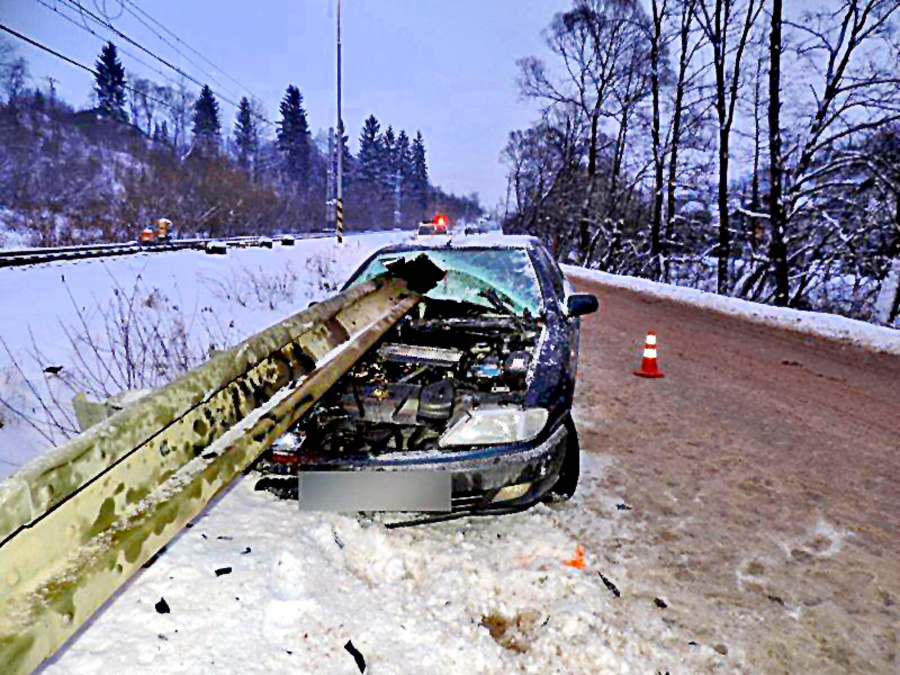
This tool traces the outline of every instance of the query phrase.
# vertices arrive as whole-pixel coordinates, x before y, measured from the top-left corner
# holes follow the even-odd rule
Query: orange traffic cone
[[[649,331],[646,340],[640,370],[633,371],[635,375],[650,378],[661,378],[665,375],[657,369],[657,339],[654,331]]]

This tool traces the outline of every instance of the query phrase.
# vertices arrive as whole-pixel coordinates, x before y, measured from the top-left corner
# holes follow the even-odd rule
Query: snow
[[[689,644],[654,601],[647,577],[635,561],[618,557],[620,543],[642,536],[618,505],[622,496],[605,485],[611,458],[583,453],[580,488],[571,502],[500,517],[468,518],[398,530],[384,527],[404,516],[301,512],[296,504],[253,489],[252,475],[238,480],[125,587],[40,670],[43,674],[281,672],[359,673],[354,658],[343,646],[350,641],[365,657],[367,673],[378,675],[431,672],[452,674],[721,672],[745,662],[741,650],[732,648],[726,660],[712,644]],[[229,250],[228,256],[208,257],[201,253],[167,254],[95,263],[66,263],[0,271],[0,305],[10,308],[0,330],[15,351],[28,349],[27,323],[36,329],[42,349],[67,363],[69,345],[57,322],[73,320],[73,308],[58,278],[65,274],[79,303],[108,298],[110,271],[126,288],[138,275],[187,308],[213,303],[221,321],[235,321],[235,334],[254,332],[305,306],[310,298],[329,294],[318,285],[316,265],[325,264],[329,275],[341,280],[377,246],[402,236],[396,233],[352,240],[338,253],[329,241],[309,241],[271,251]],[[687,302],[774,325],[849,340],[873,349],[900,353],[898,332],[840,318],[763,306],[697,291],[565,266],[567,274]],[[229,280],[260,264],[270,272],[290,263],[302,273],[301,287],[274,309],[250,293],[225,298]],[[809,534],[838,542],[851,535],[822,519]],[[578,428],[597,427],[597,415],[576,407],[573,414]],[[4,457],[9,449],[9,425],[0,431]],[[584,550],[584,567],[570,564]],[[221,285],[199,283],[202,279],[219,278]],[[170,611],[159,612],[163,598]],[[615,596],[604,578],[620,592]]]
[[[211,256],[199,251],[155,252],[100,259],[0,268],[0,397],[38,417],[43,417],[26,377],[45,399],[57,395],[62,412],[73,417],[69,403],[73,392],[64,384],[78,369],[78,358],[69,336],[83,333],[79,311],[96,335],[104,336],[107,322],[100,314],[119,298],[129,298],[135,289],[137,311],[168,328],[176,336],[182,325],[188,337],[188,351],[199,359],[212,347],[221,350],[307,307],[310,302],[329,296],[374,249],[410,236],[401,232],[347,236],[341,249],[330,239],[298,240],[294,247],[231,249],[223,256]],[[0,479],[45,450],[49,444],[37,431],[4,406],[0,404]],[[112,395],[117,390],[94,354],[82,344],[80,350],[88,362],[88,369],[97,374]],[[45,366],[63,365],[59,375],[44,374]],[[3,342],[23,371],[19,374]]]
[[[829,339],[847,341],[866,349],[900,355],[900,331],[830,314],[770,306],[689,288],[633,277],[612,274],[570,265],[562,265],[563,271],[570,277],[622,288],[697,306],[778,328],[815,335]]]
[[[590,531],[597,541],[632,537],[615,505],[617,496],[604,494],[598,485],[608,464],[603,458],[584,457],[582,492],[568,505],[537,507],[524,513],[390,530],[383,525],[400,519],[398,515],[357,516],[300,512],[295,502],[279,501],[269,494],[252,490],[252,480],[244,479],[176,539],[150,567],[144,570],[42,671],[46,674],[280,672],[360,673],[344,646],[349,640],[365,657],[368,673],[570,673],[699,672],[722,662],[712,648],[692,648],[677,640],[649,598],[639,603],[640,609],[624,614],[622,602],[630,595],[625,565],[604,569],[597,549],[586,548],[583,570],[564,564],[575,557],[580,531]],[[618,599],[604,586],[599,573],[615,581],[624,596]],[[161,615],[154,607],[163,598],[171,611]]]

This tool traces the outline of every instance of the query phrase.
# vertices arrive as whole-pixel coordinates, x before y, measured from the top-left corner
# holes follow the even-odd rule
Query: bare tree
[[[809,261],[822,253],[821,247],[812,247],[810,241],[800,239],[796,230],[800,221],[814,211],[819,215],[820,227],[830,227],[833,238],[847,240],[838,218],[821,217],[821,198],[830,199],[836,190],[854,186],[857,180],[841,175],[849,169],[870,159],[854,150],[858,138],[900,119],[900,81],[896,68],[898,53],[890,20],[900,6],[899,0],[842,0],[838,10],[805,14],[803,23],[787,21],[783,23],[804,38],[797,43],[796,53],[804,70],[816,74],[819,82],[811,84],[815,104],[800,125],[796,140],[772,158],[776,174],[771,178],[783,186],[782,204],[770,212],[773,242],[772,265],[775,281],[777,303],[795,305],[801,303],[810,283]],[[773,76],[772,91],[778,95],[780,83]]]
[[[763,0],[697,0],[695,7],[695,16],[712,49],[715,75],[715,106],[719,126],[718,171],[718,257],[717,292],[724,295],[729,290],[728,267],[730,255],[729,170],[731,133],[735,118],[735,110],[740,90],[742,61],[753,28],[763,8]]]
[[[15,106],[25,89],[25,84],[28,77],[27,61],[22,57],[18,57],[3,65],[1,70],[2,74],[2,81],[3,89],[7,96],[9,104]]]
[[[558,78],[548,74],[545,62],[533,57],[520,60],[520,85],[524,95],[545,101],[549,105],[573,106],[583,115],[588,130],[587,151],[587,181],[582,203],[579,227],[578,248],[582,261],[587,258],[591,237],[591,211],[601,140],[601,121],[615,115],[610,105],[616,79],[624,76],[622,63],[632,64],[632,59],[625,52],[636,44],[628,38],[637,31],[635,18],[643,13],[636,0],[576,0],[571,11],[556,14],[545,36],[548,47],[561,60],[562,72]]]

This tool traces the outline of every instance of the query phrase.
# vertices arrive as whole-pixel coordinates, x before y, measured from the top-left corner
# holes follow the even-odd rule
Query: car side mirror
[[[573,294],[568,297],[567,302],[567,311],[569,317],[575,317],[596,312],[599,307],[599,302],[596,296],[589,294]]]

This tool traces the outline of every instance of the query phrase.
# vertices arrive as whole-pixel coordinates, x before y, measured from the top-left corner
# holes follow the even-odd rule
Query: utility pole
[[[336,180],[336,237],[339,244],[343,242],[343,215],[342,188],[343,130],[341,108],[341,0],[337,0],[337,128],[336,126],[338,136],[336,146],[337,161]]]
[[[335,160],[335,133],[334,128],[329,128],[328,142],[326,196],[326,222],[325,226],[326,230],[336,228],[335,211],[335,177],[336,173]]]
[[[395,182],[395,193],[394,224],[394,228],[399,229],[401,225],[401,186],[402,174],[399,168],[396,173]]]

